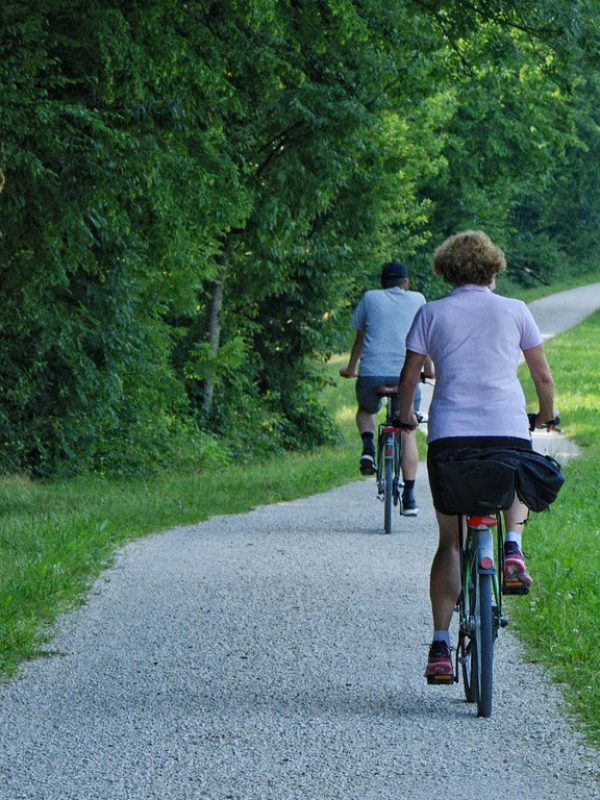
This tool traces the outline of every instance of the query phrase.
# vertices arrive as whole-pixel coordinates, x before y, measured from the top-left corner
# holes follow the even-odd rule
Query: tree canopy
[[[432,299],[443,290],[429,270],[432,249],[447,235],[469,226],[486,230],[506,252],[513,277],[525,285],[594,268],[600,242],[598,20],[592,0],[230,0],[7,0],[0,7],[0,166],[6,182],[0,200],[0,429],[0,470],[46,476],[86,471],[133,474],[159,468],[199,466],[224,457],[259,456],[282,447],[312,447],[335,434],[319,402],[318,362],[347,344],[348,312],[362,291],[375,285],[381,262],[393,257],[409,262],[414,285]]]

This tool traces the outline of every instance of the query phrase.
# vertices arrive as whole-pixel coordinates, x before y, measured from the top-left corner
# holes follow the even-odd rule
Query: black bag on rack
[[[532,512],[546,510],[556,497],[564,481],[558,462],[554,458],[531,451],[500,448],[477,449],[468,447],[441,451],[435,458],[434,463],[437,476],[437,490],[433,505],[440,511],[447,514],[489,514],[509,507],[513,504],[515,493]]]
[[[548,455],[543,455],[534,451],[514,451],[522,456],[517,471],[516,490],[518,496],[529,509],[536,512],[548,510],[549,506],[556,498],[565,479],[561,471],[561,465],[552,457]]]

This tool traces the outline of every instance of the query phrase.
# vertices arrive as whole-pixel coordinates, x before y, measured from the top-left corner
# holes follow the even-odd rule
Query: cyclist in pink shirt
[[[436,383],[429,411],[428,442],[428,474],[439,527],[439,545],[431,567],[430,586],[434,632],[425,676],[452,674],[448,629],[460,588],[459,556],[455,517],[440,513],[439,480],[436,471],[436,455],[463,447],[505,447],[515,450],[532,450],[524,393],[517,376],[517,368],[522,353],[530,372],[539,399],[538,427],[554,419],[554,385],[537,326],[524,302],[494,295],[495,276],[507,268],[504,255],[483,232],[467,231],[448,238],[436,251],[432,268],[453,287],[448,296],[426,304],[418,312],[406,340],[407,351],[399,387],[400,402],[399,418],[404,428],[412,431],[417,424],[412,407],[412,400],[426,356],[435,363]],[[529,509],[515,496],[513,505],[505,511],[505,579],[528,587],[531,583],[521,551],[521,538]]]

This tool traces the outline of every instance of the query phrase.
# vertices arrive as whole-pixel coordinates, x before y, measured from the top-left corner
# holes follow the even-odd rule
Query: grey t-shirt
[[[399,375],[405,359],[406,337],[417,311],[426,302],[424,296],[419,293],[394,287],[387,289],[370,290],[363,295],[352,315],[351,322],[352,327],[363,332],[364,336],[359,368],[359,376],[384,376]]]

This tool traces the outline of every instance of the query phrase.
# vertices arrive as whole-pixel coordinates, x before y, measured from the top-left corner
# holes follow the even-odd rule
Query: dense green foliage
[[[411,262],[415,285],[432,297],[441,290],[429,273],[430,251],[444,236],[466,226],[484,227],[505,248],[517,279],[526,284],[591,268],[599,246],[598,25],[592,0],[519,3],[509,0],[191,0],[8,0],[0,5],[0,166],[7,178],[0,200],[0,427],[0,470],[45,476],[86,471],[132,474],[162,467],[201,465],[251,452],[253,458],[280,447],[311,447],[334,435],[322,405],[315,362],[346,344],[349,307],[376,279],[380,263],[392,256]]]

